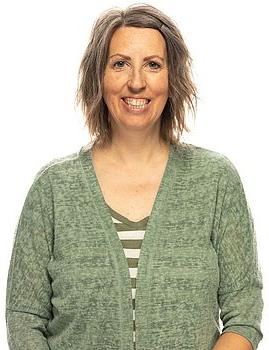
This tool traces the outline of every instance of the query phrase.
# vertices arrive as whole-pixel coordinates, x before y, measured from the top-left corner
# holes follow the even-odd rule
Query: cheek
[[[156,96],[163,95],[165,95],[164,96],[168,94],[168,86],[169,88],[168,75],[165,73],[154,77],[153,75],[148,81],[148,83],[152,90]]]
[[[160,84],[156,85],[155,94],[157,96],[162,96],[165,100],[168,96],[168,82],[160,82]]]
[[[118,71],[106,70],[104,74],[104,84],[106,84],[108,86],[114,86],[116,82],[118,84],[126,82],[129,78],[128,77],[128,72],[127,70],[123,71]]]
[[[124,80],[122,76],[113,74],[115,75],[108,74],[110,75],[105,76],[103,81],[103,85],[104,91],[103,95],[105,95],[109,97],[112,97],[113,95],[117,95],[124,85],[125,80]]]

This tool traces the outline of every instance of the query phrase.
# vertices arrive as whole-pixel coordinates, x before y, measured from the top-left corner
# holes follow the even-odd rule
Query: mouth
[[[138,100],[146,100],[147,104],[148,103],[152,100],[150,99],[145,97],[135,98],[130,97],[126,96],[123,96],[122,99],[125,100],[129,99]]]
[[[125,110],[131,113],[133,113],[137,114],[142,113],[148,110],[150,105],[151,105],[151,99],[147,99],[147,98],[140,100],[145,100],[144,103],[140,102],[140,104],[135,104],[127,103],[127,101],[125,97],[122,97],[121,100]]]

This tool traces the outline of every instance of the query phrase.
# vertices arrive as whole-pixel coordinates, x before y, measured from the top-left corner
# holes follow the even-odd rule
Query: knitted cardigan
[[[136,292],[136,350],[211,350],[222,332],[232,332],[240,334],[250,341],[255,350],[263,337],[260,327],[263,307],[262,291],[263,285],[258,259],[255,232],[252,216],[238,171],[228,157],[218,152],[186,143],[176,146],[170,145],[169,156],[147,225],[139,259]],[[108,208],[105,202],[92,162],[91,147],[83,146],[76,152],[50,161],[39,169],[28,192],[17,224],[7,281],[6,306],[7,339],[11,350],[133,350],[133,323],[131,285],[127,261]]]

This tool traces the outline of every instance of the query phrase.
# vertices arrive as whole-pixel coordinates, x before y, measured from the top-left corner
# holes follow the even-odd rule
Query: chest
[[[139,221],[150,215],[158,192],[165,168],[165,163],[161,164],[152,168],[152,171],[142,172],[142,174],[134,173],[131,174],[112,166],[102,164],[102,162],[95,161],[94,166],[95,172],[104,198],[107,204],[114,210],[118,212],[118,213],[132,221]]]

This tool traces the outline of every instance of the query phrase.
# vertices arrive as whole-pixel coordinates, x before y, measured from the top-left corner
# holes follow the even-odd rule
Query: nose
[[[139,90],[143,89],[146,85],[146,82],[145,77],[142,71],[138,68],[139,69],[132,69],[129,76],[128,83],[128,87],[133,90]]]

